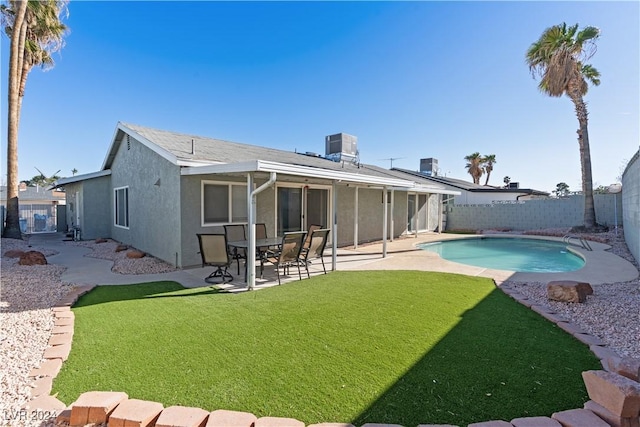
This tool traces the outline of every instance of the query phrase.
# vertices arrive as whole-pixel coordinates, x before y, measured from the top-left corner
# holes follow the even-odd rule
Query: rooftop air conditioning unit
[[[511,189],[519,189],[519,182],[509,182],[508,188]]]

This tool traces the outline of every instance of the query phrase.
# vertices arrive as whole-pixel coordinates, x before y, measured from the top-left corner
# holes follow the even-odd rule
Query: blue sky
[[[36,167],[48,175],[70,176],[74,167],[81,173],[97,172],[102,164],[118,121],[281,149],[324,153],[324,136],[342,131],[357,136],[361,162],[389,167],[391,157],[395,166],[417,171],[420,158],[438,158],[441,175],[470,180],[463,157],[474,152],[497,155],[489,184],[500,185],[505,175],[525,188],[552,191],[558,182],[566,182],[573,191],[582,188],[574,108],[569,98],[551,98],[541,94],[524,61],[525,52],[547,27],[563,22],[597,26],[602,30],[596,55],[589,61],[602,73],[602,84],[587,93],[594,186],[615,183],[625,163],[638,150],[640,138],[640,2],[105,2],[71,1],[66,22],[70,29],[64,49],[54,56],[57,65],[47,73],[35,68],[29,75],[23,107],[19,144],[19,177],[24,180],[37,174]],[[6,100],[9,40],[2,35],[2,147],[0,168],[6,180]]]

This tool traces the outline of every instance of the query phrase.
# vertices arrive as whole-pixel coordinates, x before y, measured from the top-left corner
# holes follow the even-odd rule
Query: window
[[[202,226],[227,223],[240,223],[247,222],[247,187],[243,184],[233,184],[220,182],[202,181]]]
[[[123,187],[114,189],[115,195],[115,210],[114,208],[115,216],[115,225],[121,227],[125,228],[129,228],[129,217],[128,194],[128,187]]]

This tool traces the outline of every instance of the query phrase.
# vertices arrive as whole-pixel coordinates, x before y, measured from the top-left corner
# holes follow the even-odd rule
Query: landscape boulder
[[[126,256],[129,258],[136,259],[143,258],[146,254],[143,252],[136,250],[131,250],[127,252]]]
[[[4,257],[11,258],[18,258],[24,254],[24,251],[15,249],[11,250],[7,250],[3,255]]]
[[[106,243],[107,241],[107,239],[101,238],[97,238],[95,241],[95,243],[99,244],[100,243]]]
[[[581,303],[585,302],[588,295],[593,295],[593,289],[589,283],[564,280],[566,281],[552,281],[547,284],[547,291],[548,299],[562,302]]]
[[[115,251],[116,253],[124,251],[129,249],[129,246],[127,245],[119,244],[115,249]]]
[[[45,256],[41,252],[35,251],[28,251],[21,254],[18,263],[20,265],[25,265],[29,266],[34,265],[47,265],[47,261]]]

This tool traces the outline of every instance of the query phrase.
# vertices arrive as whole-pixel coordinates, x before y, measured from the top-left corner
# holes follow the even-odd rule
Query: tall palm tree
[[[21,108],[28,74],[36,64],[46,68],[54,65],[50,54],[62,48],[64,35],[66,28],[60,21],[60,15],[66,11],[67,0],[11,0],[0,7],[3,25],[8,36],[11,40],[10,49],[9,72],[7,148],[7,207],[6,226],[4,230],[4,237],[21,238],[19,223],[18,178],[18,132]]]
[[[488,185],[489,180],[491,172],[493,171],[493,166],[496,162],[497,163],[495,154],[490,154],[492,155],[487,155],[483,157],[483,162],[482,160],[484,171],[486,173],[486,177],[485,184],[483,185]]]
[[[466,168],[468,172],[472,177],[474,184],[479,184],[480,178],[484,172],[482,165],[483,158],[478,151],[470,155],[463,157],[467,161]]]
[[[588,26],[579,31],[578,25],[568,26],[563,23],[546,29],[537,41],[530,46],[526,54],[526,61],[532,74],[540,77],[539,88],[543,93],[553,97],[559,97],[566,94],[573,102],[579,123],[578,136],[582,176],[582,189],[585,197],[584,216],[584,226],[588,229],[596,227],[593,194],[592,172],[588,132],[588,114],[585,102],[583,98],[586,94],[590,83],[596,86],[600,84],[600,74],[592,65],[584,63],[591,58],[595,52],[595,41],[599,38],[600,31],[597,27]]]

